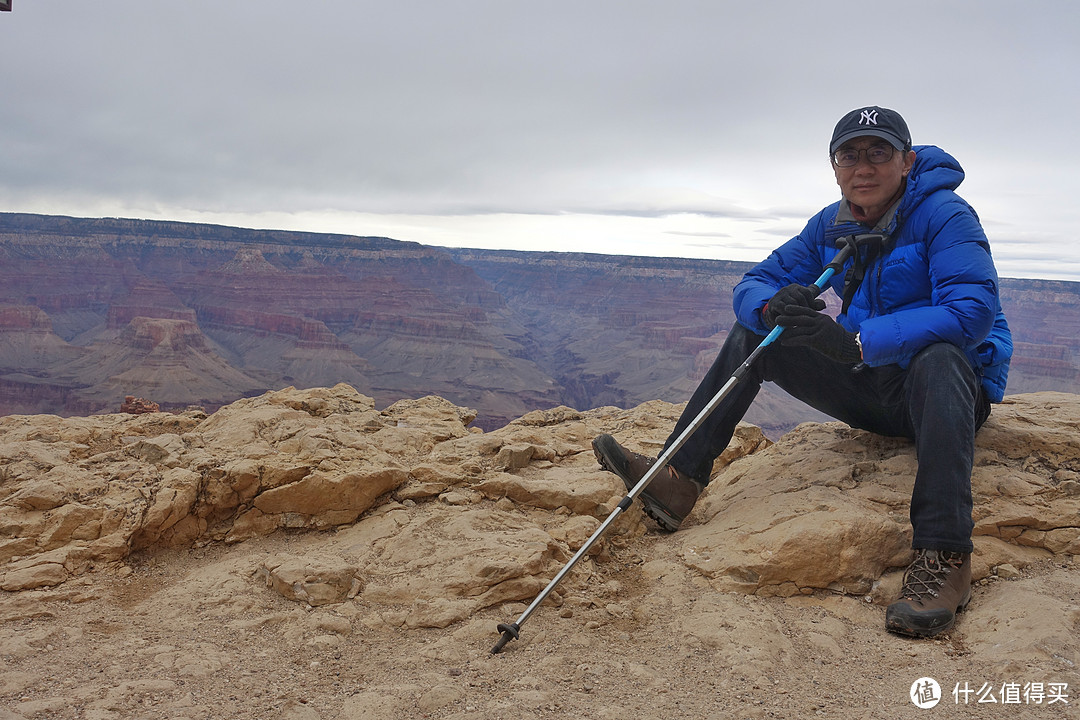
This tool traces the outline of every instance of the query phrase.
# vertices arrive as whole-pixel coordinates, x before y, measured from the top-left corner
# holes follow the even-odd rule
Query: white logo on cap
[[[862,125],[864,124],[873,125],[877,125],[878,111],[868,109],[862,111],[858,124]]]

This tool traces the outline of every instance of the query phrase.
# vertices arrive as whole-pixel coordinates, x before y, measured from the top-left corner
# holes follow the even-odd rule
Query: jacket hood
[[[962,182],[965,176],[963,169],[955,158],[940,148],[930,145],[912,147],[917,155],[907,181],[907,186],[900,210],[902,215],[908,215],[905,211],[917,205],[934,193],[941,190],[955,190]]]

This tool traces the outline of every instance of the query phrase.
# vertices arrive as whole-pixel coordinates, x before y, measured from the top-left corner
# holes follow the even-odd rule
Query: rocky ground
[[[927,642],[885,633],[884,608],[897,588],[906,550],[904,496],[910,490],[911,448],[904,442],[862,434],[838,424],[806,424],[773,445],[745,425],[683,531],[661,534],[633,507],[522,628],[521,637],[493,656],[497,624],[513,621],[621,498],[620,482],[597,468],[587,440],[603,430],[641,451],[654,451],[679,409],[662,403],[578,413],[565,408],[531,414],[495,433],[468,432],[468,412],[432,398],[379,410],[342,386],[323,391],[284,391],[229,406],[208,417],[156,414],[60,420],[43,416],[0,419],[0,720],[142,718],[340,720],[387,718],[895,718],[899,717],[1076,718],[1080,684],[1080,543],[1080,397],[1043,393],[1009,398],[980,434],[976,473],[976,586],[971,604],[951,633]],[[914,682],[936,678],[942,698],[933,710],[918,709],[908,696]]]

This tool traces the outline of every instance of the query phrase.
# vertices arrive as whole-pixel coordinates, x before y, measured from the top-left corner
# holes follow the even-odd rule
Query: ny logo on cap
[[[863,125],[877,125],[878,111],[871,109],[862,110],[858,124]]]

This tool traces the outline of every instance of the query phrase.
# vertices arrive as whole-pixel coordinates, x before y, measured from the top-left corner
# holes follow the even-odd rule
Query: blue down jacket
[[[965,351],[990,401],[999,403],[1004,394],[1012,348],[1011,334],[1000,306],[997,275],[987,240],[974,210],[954,192],[965,176],[954,157],[935,146],[916,146],[916,158],[895,215],[883,229],[886,239],[876,256],[868,255],[870,248],[861,248],[864,278],[837,320],[850,331],[859,332],[865,361],[870,366],[897,364],[904,368],[918,351],[935,342],[951,342]],[[759,312],[776,290],[790,283],[808,284],[815,281],[836,253],[836,238],[868,232],[870,228],[852,221],[838,221],[839,201],[812,217],[801,233],[771,253],[769,257],[747,273],[734,289],[734,308],[739,323],[759,334],[768,333]],[[855,261],[851,259],[829,280],[834,292],[842,296],[845,277]]]

